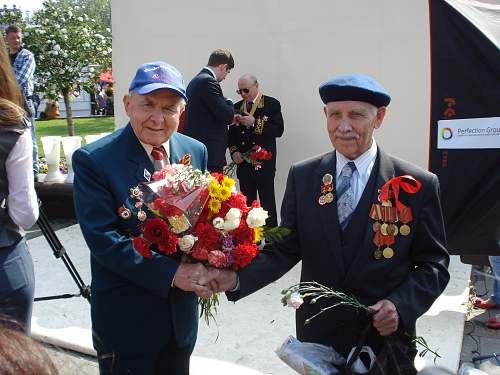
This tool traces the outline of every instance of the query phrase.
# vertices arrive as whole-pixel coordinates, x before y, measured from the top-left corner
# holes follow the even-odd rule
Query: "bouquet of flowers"
[[[180,252],[184,262],[200,262],[213,267],[237,270],[246,266],[257,256],[265,240],[276,241],[288,233],[287,229],[278,227],[272,228],[264,228],[268,214],[256,200],[248,207],[246,196],[235,190],[235,182],[232,178],[216,173],[211,174],[195,169],[191,165],[173,164],[165,167],[153,175],[153,182],[139,185],[132,194],[136,199],[138,205],[146,205],[155,217],[145,218],[141,234],[133,239],[134,248],[146,258],[151,257],[153,251],[169,255]],[[219,303],[219,296],[216,294],[208,299],[201,301],[202,313],[207,323],[213,318]]]
[[[262,161],[266,160],[270,160],[272,157],[272,153],[266,150],[258,145],[254,145],[250,150],[242,154],[243,160],[253,166],[256,171],[262,167]],[[237,163],[233,161],[224,168],[224,174],[230,176],[234,176],[236,169]]]

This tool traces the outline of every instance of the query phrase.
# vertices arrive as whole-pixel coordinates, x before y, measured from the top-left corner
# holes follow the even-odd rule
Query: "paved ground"
[[[282,308],[275,291],[281,284],[288,285],[298,278],[298,267],[280,280],[280,285],[271,285],[254,295],[236,304],[224,301],[219,313],[219,324],[207,327],[201,322],[199,338],[194,355],[215,358],[252,367],[273,375],[284,375],[294,373],[290,369],[280,362],[271,349],[263,352],[262,346],[277,348],[287,336],[294,331],[293,314],[291,310]],[[37,273],[37,296],[73,292],[77,292],[76,286],[60,259],[55,259],[44,238],[35,230],[28,234],[29,238],[35,238],[30,242],[35,261],[35,269],[44,270],[43,274]],[[82,297],[70,299],[35,303],[34,315],[43,327],[55,328],[74,325],[74,320],[86,327],[90,327],[88,304]],[[500,333],[486,328],[483,323],[494,313],[471,309],[465,328],[461,359],[466,362],[479,355],[487,355],[496,351],[500,353]],[[97,366],[92,358],[65,352],[58,349],[48,349],[63,375],[77,374],[92,375],[98,374]],[[72,243],[68,253],[80,272],[85,281],[89,281],[87,252],[82,250],[84,244],[76,245],[69,231],[58,232],[62,244]],[[492,279],[481,269],[474,269],[471,278],[478,295],[487,295],[491,290]],[[51,222],[56,230],[75,222],[62,221]],[[228,327],[237,325],[244,330],[235,337]],[[257,306],[266,306],[266,311],[272,311],[272,315],[255,310]],[[257,331],[253,328],[256,323],[262,330]],[[263,338],[262,332],[269,332]]]

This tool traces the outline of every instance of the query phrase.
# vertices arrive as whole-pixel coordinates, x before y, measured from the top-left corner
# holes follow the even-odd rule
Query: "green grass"
[[[74,119],[75,135],[82,136],[82,145],[85,145],[84,135],[97,134],[105,132],[112,132],[114,129],[114,117],[96,117],[94,118],[78,118]],[[66,119],[56,119],[52,120],[36,120],[36,132],[39,154],[40,157],[44,156],[43,149],[40,138],[44,136],[68,136],[67,123]],[[61,153],[63,156],[62,144],[61,146]]]

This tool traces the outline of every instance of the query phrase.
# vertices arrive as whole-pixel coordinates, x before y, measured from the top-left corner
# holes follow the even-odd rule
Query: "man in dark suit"
[[[192,79],[187,88],[188,103],[186,109],[183,133],[202,142],[208,149],[208,170],[212,172],[221,172],[226,163],[225,154],[228,142],[228,126],[233,123],[234,115],[233,104],[231,100],[224,97],[219,83],[229,74],[234,65],[234,60],[230,52],[226,50],[220,49],[213,52],[210,56],[207,65]]]
[[[251,74],[244,74],[238,81],[238,88],[237,93],[241,95],[243,99],[235,104],[234,108],[237,113],[235,120],[235,126],[231,126],[229,130],[229,149],[232,159],[237,165],[237,175],[242,193],[246,195],[250,203],[257,198],[257,192],[262,207],[268,211],[269,217],[266,224],[270,226],[277,226],[277,220],[274,181],[276,166],[276,138],[281,137],[284,131],[284,124],[280,102],[274,98],[262,94],[256,77]],[[272,159],[263,161],[259,169],[255,169],[251,164],[244,162],[242,154],[249,151],[257,145],[272,153]]]
[[[374,328],[364,343],[378,353],[383,343],[383,337],[394,334],[404,349],[404,356],[412,360],[416,351],[409,338],[414,332],[416,320],[426,311],[443,291],[449,280],[447,267],[449,263],[440,201],[438,180],[435,175],[384,152],[374,141],[373,132],[381,126],[391,97],[382,86],[371,78],[363,75],[344,75],[325,82],[320,88],[320,95],[323,101],[328,133],[335,150],[293,165],[290,170],[281,212],[282,226],[291,229],[291,234],[280,243],[275,243],[264,251],[248,266],[235,274],[228,271],[221,271],[213,288],[233,291],[227,295],[232,301],[244,297],[282,276],[298,262],[302,261],[301,281],[315,281],[339,291],[355,296],[361,303],[367,305],[373,313],[372,317],[349,306],[338,306],[318,316],[305,325],[306,320],[337,301],[333,299],[321,299],[314,303],[305,303],[296,313],[296,325],[298,340],[334,346],[342,355],[347,355],[356,344],[364,328],[370,325]]]
[[[145,208],[136,206],[132,188],[143,182],[149,181],[154,171],[152,153],[153,147],[163,149],[160,153],[165,163],[176,163],[189,153],[193,167],[206,170],[207,150],[200,142],[175,132],[186,97],[182,77],[178,70],[164,62],[145,63],[139,67],[124,99],[125,110],[131,120],[125,127],[102,139],[77,150],[72,157],[75,174],[74,195],[77,216],[83,234],[91,253],[92,290],[91,310],[94,346],[97,351],[101,374],[189,374],[189,358],[196,340],[198,316],[198,296],[206,297],[210,295],[209,288],[199,285],[199,279],[208,271],[200,264],[181,263],[180,259],[156,254],[148,259],[142,257],[133,247],[131,237],[139,234],[138,227],[149,214]]]

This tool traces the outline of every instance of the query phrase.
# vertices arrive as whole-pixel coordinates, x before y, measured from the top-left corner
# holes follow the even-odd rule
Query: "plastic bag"
[[[302,342],[298,340],[293,336],[289,336],[281,346],[275,351],[279,358],[298,373],[302,375],[331,375],[338,374],[338,369],[333,365],[344,365],[346,362],[344,358],[331,347],[315,343]]]

